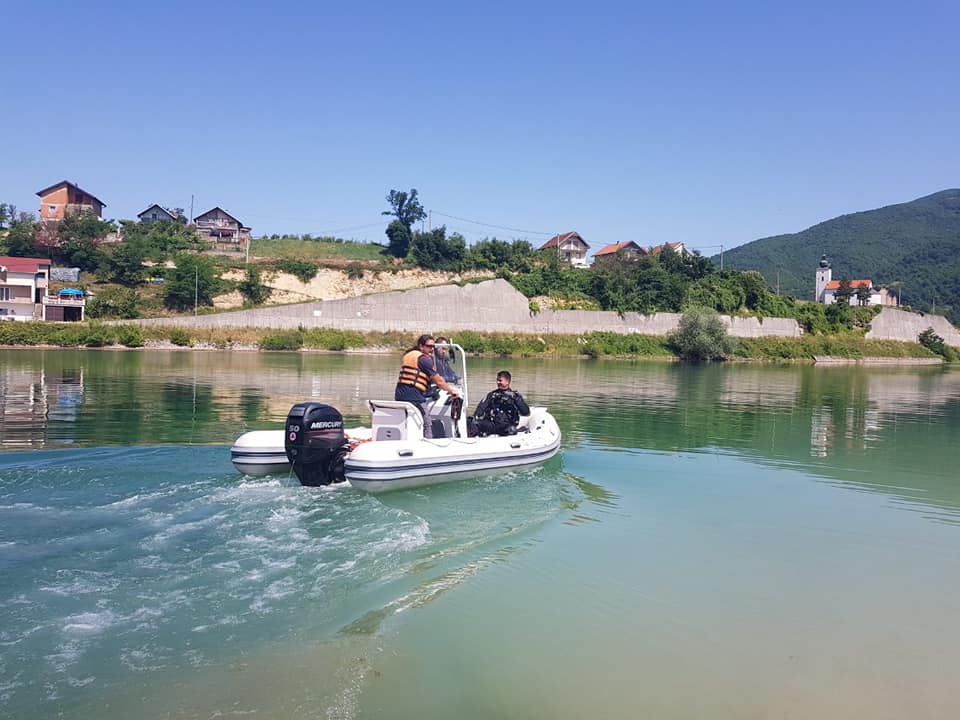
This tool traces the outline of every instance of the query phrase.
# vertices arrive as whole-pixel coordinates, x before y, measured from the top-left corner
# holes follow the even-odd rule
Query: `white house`
[[[53,296],[46,294],[49,286],[51,263],[50,259],[0,256],[0,320],[28,322],[34,320],[73,321],[83,320],[85,301],[82,295],[63,293]]]

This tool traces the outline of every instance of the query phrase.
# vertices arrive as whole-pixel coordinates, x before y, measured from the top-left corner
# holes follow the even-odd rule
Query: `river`
[[[289,477],[246,479],[231,468],[228,445],[247,429],[280,427],[291,404],[312,397],[340,408],[349,424],[367,423],[366,398],[391,397],[398,359],[392,356],[156,351],[0,350],[0,717],[18,718],[419,718],[954,718],[960,716],[956,679],[960,645],[960,370],[737,365],[686,366],[674,363],[483,358],[470,361],[473,406],[505,366],[529,403],[549,406],[565,434],[560,454],[540,468],[373,497],[347,487],[305,489]]]

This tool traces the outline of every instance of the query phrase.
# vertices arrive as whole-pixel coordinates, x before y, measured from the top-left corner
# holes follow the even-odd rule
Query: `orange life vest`
[[[426,392],[429,386],[430,376],[422,371],[418,365],[419,358],[424,354],[415,349],[405,353],[402,359],[402,365],[397,384],[412,385],[421,392]]]

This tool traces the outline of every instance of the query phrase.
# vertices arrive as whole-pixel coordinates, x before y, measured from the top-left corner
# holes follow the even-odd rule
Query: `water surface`
[[[504,364],[530,403],[549,405],[565,433],[562,453],[541,468],[377,497],[342,488],[302,488],[290,477],[243,479],[229,465],[229,444],[246,429],[280,426],[290,404],[311,397],[336,405],[351,423],[367,422],[366,398],[391,396],[396,358],[376,356],[175,352],[0,351],[0,676],[0,714],[7,717],[200,718],[250,715],[261,718],[392,717],[683,717],[954,718],[960,713],[954,671],[960,661],[960,442],[960,373],[951,370],[681,365],[598,361],[477,360],[470,365],[475,404]]]

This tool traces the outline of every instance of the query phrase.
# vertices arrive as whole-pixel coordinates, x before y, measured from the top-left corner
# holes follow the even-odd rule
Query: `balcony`
[[[61,296],[43,296],[43,304],[49,306],[74,307],[81,307],[85,306],[85,298],[81,297]]]

